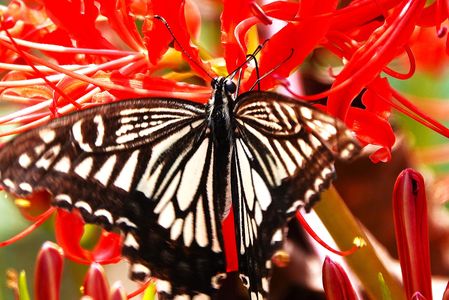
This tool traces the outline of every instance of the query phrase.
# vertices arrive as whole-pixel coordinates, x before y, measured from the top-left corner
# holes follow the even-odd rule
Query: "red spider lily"
[[[423,177],[418,173],[411,169],[406,169],[399,175],[395,185],[393,197],[393,206],[395,230],[398,250],[406,294],[408,299],[411,299],[412,295],[418,292],[426,299],[432,299],[429,246],[427,212],[427,202],[425,194],[425,189]],[[420,295],[417,299],[422,299]]]
[[[95,263],[90,266],[85,278],[83,288],[84,286],[83,294],[90,296],[94,299],[103,300],[109,299],[110,295],[110,289],[109,284],[106,278],[104,273],[104,269],[99,264]]]
[[[55,300],[60,299],[60,295],[61,281],[63,273],[63,266],[64,252],[59,246],[50,242],[45,242],[41,249],[36,260],[35,279],[35,299],[40,300]],[[121,282],[115,282],[111,289],[108,282],[103,269],[98,263],[93,263],[86,274],[82,290],[83,294],[97,300],[108,300],[106,299],[119,300],[129,299],[141,293],[147,288],[147,283],[140,288],[127,296]]]
[[[36,261],[35,276],[35,300],[55,300],[59,299],[61,281],[63,266],[63,252],[60,247],[50,242],[45,242],[39,253]]]
[[[122,284],[119,282],[115,282],[117,283],[114,283],[111,289],[110,298],[112,300],[124,300],[128,299],[126,295],[125,291]]]
[[[196,37],[201,21],[194,2],[158,0],[148,1],[107,1],[101,0],[69,1],[43,0],[40,6],[31,7],[21,0],[15,0],[4,10],[0,36],[0,68],[6,70],[0,85],[0,94],[5,101],[23,105],[21,110],[0,118],[0,124],[20,124],[18,128],[7,131],[1,135],[17,133],[42,124],[50,119],[77,109],[133,97],[175,97],[204,102],[210,95],[210,88],[177,80],[181,78],[197,82],[210,79],[225,60],[228,72],[232,72],[245,61],[249,46],[250,29],[256,25],[266,29],[276,29],[275,33],[266,35],[261,39],[270,38],[260,52],[259,70],[262,76],[267,75],[261,82],[262,89],[272,88],[286,78],[318,47],[326,48],[346,63],[341,73],[336,76],[331,88],[323,94],[309,97],[329,96],[326,110],[343,119],[352,128],[363,143],[377,145],[381,148],[371,156],[374,162],[389,160],[395,137],[388,120],[392,108],[396,108],[441,133],[449,136],[448,130],[421,112],[390,86],[387,80],[381,77],[381,71],[404,80],[414,72],[414,60],[409,49],[409,41],[415,27],[427,20],[421,13],[429,13],[432,7],[441,9],[445,1],[436,1],[437,5],[424,8],[425,0],[369,0],[353,1],[345,7],[338,9],[336,0],[287,2],[275,1],[260,6],[253,1],[224,0],[221,27],[224,57],[214,60],[206,52],[200,57],[198,47],[192,43],[192,35]],[[78,217],[59,210],[56,222],[57,238],[67,256],[83,263],[115,261],[119,259],[120,238],[116,235],[104,232],[97,247],[91,252],[79,246],[84,224]],[[388,63],[405,51],[409,55],[410,71],[401,75],[388,68]],[[255,68],[244,66],[250,70],[242,73],[241,84],[243,91],[250,89],[257,80]],[[233,236],[232,219],[226,219],[223,226],[225,237]],[[351,101],[364,90],[362,101],[364,108],[351,107]],[[236,257],[230,256],[227,262],[229,271],[235,270],[237,263]],[[182,73],[180,54],[193,71]],[[277,30],[272,20],[281,20],[287,25]],[[225,238],[226,248],[235,249],[232,239]],[[443,17],[434,18],[433,26],[439,26]],[[155,15],[163,16],[169,28]],[[142,21],[142,29],[136,26],[136,20]],[[169,47],[172,42],[178,53]]]
[[[323,284],[324,290],[326,294],[326,299],[331,300],[354,300],[358,299],[353,287],[349,280],[348,276],[342,267],[338,264],[334,262],[327,256],[323,264]]]

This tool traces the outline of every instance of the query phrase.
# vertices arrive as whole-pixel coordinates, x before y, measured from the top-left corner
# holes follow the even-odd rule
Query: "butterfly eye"
[[[213,78],[215,79],[212,79],[211,83],[211,87],[214,89],[216,89],[218,83],[218,79],[217,78]]]
[[[225,89],[228,93],[233,94],[236,90],[236,85],[233,81],[229,80],[226,80],[225,83]]]

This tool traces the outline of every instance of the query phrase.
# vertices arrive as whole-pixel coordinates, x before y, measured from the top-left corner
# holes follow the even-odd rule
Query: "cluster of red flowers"
[[[0,117],[0,124],[20,124],[1,135],[18,133],[45,123],[50,119],[77,109],[133,97],[174,97],[203,102],[210,96],[210,88],[205,83],[213,77],[242,69],[241,91],[250,90],[258,77],[255,66],[244,64],[247,53],[254,51],[251,47],[266,39],[258,59],[258,71],[263,77],[261,88],[265,90],[283,85],[294,97],[310,100],[328,97],[323,109],[346,122],[363,145],[373,144],[378,148],[370,157],[375,162],[388,161],[396,138],[388,120],[393,108],[413,118],[443,135],[449,137],[449,130],[422,112],[389,84],[385,74],[400,79],[409,79],[414,73],[413,33],[434,26],[435,39],[447,39],[446,30],[442,25],[448,16],[447,1],[437,0],[426,6],[426,0],[370,0],[344,1],[345,5],[336,0],[269,1],[262,5],[252,0],[237,0],[209,1],[215,7],[222,5],[221,22],[221,41],[223,46],[219,53],[210,53],[194,43],[199,37],[202,20],[198,5],[194,0],[135,0],[121,1],[99,0],[11,0],[8,6],[0,6],[0,100],[21,106],[19,111]],[[56,221],[57,238],[66,255],[81,262],[112,262],[120,259],[120,236],[104,232],[95,250],[89,252],[78,245],[84,228],[79,217],[59,211]],[[328,90],[316,95],[301,95],[291,87],[289,77],[317,47],[325,49],[341,61],[341,72],[331,71],[332,82]],[[408,56],[410,70],[404,74],[393,70],[387,65],[400,56]],[[351,105],[355,98],[360,95],[362,105]],[[159,20],[156,15],[164,17],[169,27]],[[254,25],[261,33],[254,33]]]

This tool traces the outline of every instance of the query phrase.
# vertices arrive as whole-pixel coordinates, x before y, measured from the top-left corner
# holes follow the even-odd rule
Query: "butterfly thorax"
[[[212,133],[214,142],[220,148],[230,144],[233,130],[231,117],[233,104],[233,92],[235,92],[235,85],[231,80],[221,77],[220,77],[213,80],[212,84],[213,92],[209,101],[208,106],[209,113],[208,114],[208,123]]]
[[[228,214],[231,202],[230,173],[230,168],[232,152],[234,126],[232,117],[233,111],[233,94],[236,88],[235,84],[231,80],[221,77],[212,81],[213,92],[208,104],[208,123],[215,149],[214,158],[214,167],[216,176],[214,179],[214,185],[215,199],[218,203],[217,207],[224,208],[219,214],[224,218]]]

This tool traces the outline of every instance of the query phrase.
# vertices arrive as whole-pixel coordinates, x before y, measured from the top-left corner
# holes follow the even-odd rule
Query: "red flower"
[[[432,299],[430,263],[428,230],[427,209],[427,202],[425,194],[425,189],[423,177],[418,173],[411,169],[405,169],[398,177],[395,185],[393,197],[393,204],[394,220],[397,245],[407,299],[411,299],[417,291],[421,294],[413,299]]]
[[[36,260],[35,275],[35,300],[57,300],[61,298],[59,297],[63,267],[63,251],[59,246],[49,242],[45,242],[41,249]]]
[[[334,262],[327,256],[324,262],[322,274],[323,278],[323,285],[327,300],[354,300],[358,299],[353,287],[352,286],[346,273],[342,267],[338,264]]]
[[[101,300],[106,300],[110,299],[110,289],[109,284],[106,278],[104,273],[104,269],[99,264],[95,263],[89,266],[90,267],[87,273],[84,281],[83,290],[83,294],[92,297],[92,299]]]

